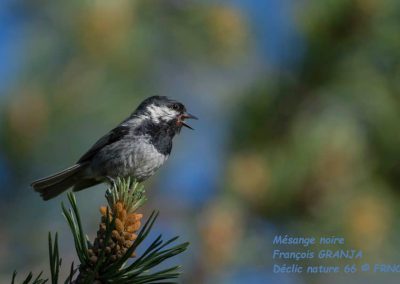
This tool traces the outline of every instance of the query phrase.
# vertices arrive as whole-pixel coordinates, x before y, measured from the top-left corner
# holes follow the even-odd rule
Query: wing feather
[[[127,126],[122,125],[118,126],[102,137],[78,160],[78,163],[80,163],[88,161],[95,155],[104,147],[122,139],[123,137],[129,133],[129,127]]]

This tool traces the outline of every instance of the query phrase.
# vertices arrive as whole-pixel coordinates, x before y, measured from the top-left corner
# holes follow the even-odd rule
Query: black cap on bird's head
[[[194,129],[186,123],[184,119],[198,119],[197,117],[191,114],[186,111],[186,107],[181,103],[175,100],[173,100],[165,96],[153,96],[144,100],[138,107],[135,112],[136,114],[143,115],[151,120],[155,123],[172,123],[176,126],[179,131],[182,126],[192,129]]]

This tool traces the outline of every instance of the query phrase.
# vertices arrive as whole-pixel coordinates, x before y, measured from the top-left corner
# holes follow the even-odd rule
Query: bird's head
[[[167,125],[171,127],[178,133],[183,126],[192,129],[194,129],[185,122],[186,119],[196,119],[198,118],[191,114],[186,111],[186,107],[181,103],[177,101],[168,98],[164,96],[153,96],[146,99],[139,105],[134,114],[149,119],[152,123],[157,124],[163,124]]]

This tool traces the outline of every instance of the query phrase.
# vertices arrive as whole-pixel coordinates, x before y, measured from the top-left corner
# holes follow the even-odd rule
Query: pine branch
[[[58,236],[56,232],[55,237],[54,246],[52,243],[51,233],[49,232],[48,236],[49,250],[50,267],[51,277],[51,282],[52,284],[56,284],[58,283],[59,269],[61,265],[62,261],[60,257],[59,258],[58,245]]]
[[[183,252],[187,248],[188,243],[179,244],[167,249],[166,247],[176,241],[177,237],[171,239],[166,242],[161,241],[161,235],[150,245],[145,252],[130,265],[126,265],[127,260],[132,257],[137,248],[149,234],[157,218],[159,213],[154,211],[149,217],[137,236],[134,233],[137,226],[138,228],[141,222],[125,223],[130,219],[141,218],[141,214],[134,213],[145,202],[144,189],[137,183],[129,179],[117,179],[113,187],[109,188],[106,193],[106,198],[108,202],[108,208],[101,208],[103,225],[101,225],[93,245],[89,245],[89,255],[92,255],[91,260],[96,264],[90,263],[81,264],[77,283],[85,283],[80,279],[87,277],[92,281],[96,280],[101,282],[114,283],[148,283],[176,278],[179,274],[179,266],[174,267],[161,271],[150,273],[149,271],[155,268],[161,262]],[[114,250],[116,246],[121,245],[120,250]],[[125,238],[125,242],[121,242],[121,238]],[[75,201],[71,197],[69,201]],[[127,242],[130,246],[125,246]],[[121,247],[124,243],[125,247]]]
[[[146,201],[144,188],[136,182],[129,179],[117,179],[114,185],[107,189],[106,196],[108,206],[99,208],[102,216],[97,236],[92,243],[87,238],[83,229],[76,199],[73,193],[68,193],[68,199],[71,207],[67,209],[62,203],[62,212],[69,226],[73,236],[76,252],[80,263],[78,268],[74,268],[74,263],[71,264],[69,275],[63,284],[98,283],[171,283],[170,281],[179,277],[181,266],[175,266],[159,271],[155,271],[158,264],[185,251],[190,243],[174,244],[178,237],[163,241],[161,234],[152,242],[146,250],[131,263],[127,265],[128,259],[136,257],[135,251],[138,247],[148,236],[159,214],[154,210],[140,230],[142,215],[136,212]],[[54,242],[50,233],[48,237],[51,283],[58,284],[60,268],[62,263],[58,248],[58,236],[56,232]],[[42,284],[49,280],[41,278],[42,272],[34,279],[30,272],[23,282],[25,284]],[[15,283],[16,273],[14,271],[11,284]]]
[[[29,283],[36,284],[43,284],[47,282],[49,280],[47,279],[41,279],[41,276],[43,272],[40,272],[38,276],[31,282],[33,275],[31,271],[22,283],[25,284],[31,284]],[[11,282],[11,284],[15,284],[15,283],[17,272],[15,271],[14,270]]]

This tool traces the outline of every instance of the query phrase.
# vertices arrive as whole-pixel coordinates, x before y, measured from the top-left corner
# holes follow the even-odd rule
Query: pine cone
[[[88,250],[90,261],[95,265],[103,249],[105,251],[105,255],[110,263],[115,262],[123,256],[133,243],[137,236],[135,233],[140,229],[142,214],[134,213],[128,213],[123,203],[119,201],[115,203],[113,210],[109,209],[109,219],[111,220],[115,217],[115,227],[107,244],[105,244],[106,231],[107,207],[105,206],[100,207],[100,212],[102,216],[97,235],[92,248]],[[135,257],[133,253],[131,257]]]
[[[97,235],[92,246],[88,250],[88,254],[92,267],[92,268],[80,268],[80,276],[76,281],[77,284],[81,283],[80,281],[84,279],[86,274],[91,272],[95,266],[103,250],[104,250],[107,264],[111,264],[122,258],[138,236],[135,233],[140,229],[142,214],[134,213],[128,213],[123,203],[119,201],[115,203],[113,210],[108,209],[110,222],[115,216],[115,228],[112,230],[111,237],[106,245],[105,240],[106,237],[107,207],[105,206],[100,207],[101,221]],[[135,257],[135,253],[132,253],[131,257]],[[102,282],[98,280],[95,281],[100,284]]]
[[[79,284],[84,282],[80,281],[90,276],[93,277],[94,270],[103,252],[105,257],[100,267],[106,267],[122,258],[127,252],[137,237],[136,232],[140,229],[142,214],[135,213],[138,208],[144,203],[146,199],[144,195],[144,188],[138,185],[135,181],[129,179],[125,181],[118,178],[115,184],[106,191],[106,198],[108,202],[108,206],[104,206],[100,207],[100,212],[102,216],[97,235],[93,243],[88,245],[88,253],[89,262],[79,267],[79,274],[75,283]],[[112,229],[110,237],[106,244],[107,220],[115,225]],[[94,279],[98,284],[102,283],[99,275],[94,275]],[[134,251],[130,257],[135,257]]]

